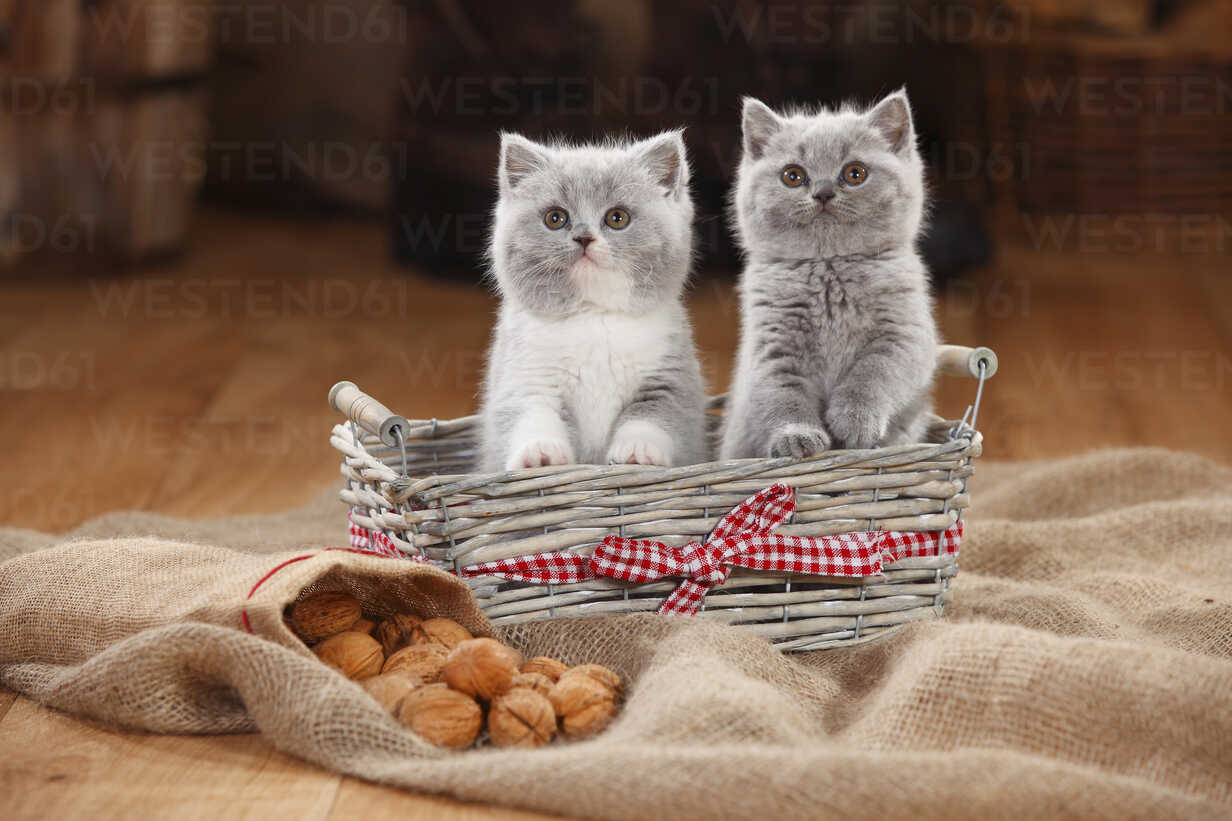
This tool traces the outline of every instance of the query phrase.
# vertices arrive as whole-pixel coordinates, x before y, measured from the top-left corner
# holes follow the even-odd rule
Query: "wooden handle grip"
[[[410,429],[406,419],[392,412],[378,401],[364,393],[353,382],[343,381],[334,385],[329,392],[329,403],[333,409],[343,414],[362,429],[379,437],[383,443],[389,446],[396,446],[398,442],[393,432],[394,428],[400,428],[404,435]]]
[[[938,372],[954,376],[979,378],[981,362],[985,365],[985,378],[993,377],[999,367],[996,354],[988,347],[977,347],[973,348],[954,345],[941,345],[938,349],[937,366]]]

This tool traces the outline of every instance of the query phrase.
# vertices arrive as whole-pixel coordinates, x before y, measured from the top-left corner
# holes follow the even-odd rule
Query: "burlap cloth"
[[[0,534],[0,683],[47,705],[121,725],[163,732],[261,732],[277,748],[338,771],[381,782],[487,802],[595,818],[869,817],[874,818],[1229,818],[1232,803],[1232,471],[1188,454],[1140,450],[1095,453],[1059,463],[980,467],[951,615],[855,648],[781,657],[757,639],[694,619],[642,616],[563,622],[521,628],[506,636],[528,653],[607,663],[631,678],[631,695],[618,722],[596,739],[529,752],[488,750],[442,755],[399,726],[361,692],[299,648],[281,623],[281,607],[307,585],[351,588],[379,609],[402,602],[453,616],[483,632],[483,619],[454,579],[431,571],[319,547],[342,540],[343,507],[331,499],[292,513],[192,523],[143,514],[115,514],[87,523],[68,540],[19,530]],[[284,566],[248,598],[253,585],[279,563],[308,554],[312,557]]]

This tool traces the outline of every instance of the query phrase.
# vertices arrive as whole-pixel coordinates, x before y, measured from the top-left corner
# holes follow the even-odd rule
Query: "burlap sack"
[[[0,623],[6,627],[0,636],[0,682],[50,705],[108,721],[164,732],[214,733],[256,730],[257,726],[227,687],[227,680],[185,679],[183,652],[199,640],[212,649],[260,647],[285,659],[288,652],[315,668],[321,664],[284,623],[284,610],[302,595],[325,590],[348,592],[361,600],[367,612],[380,617],[401,611],[453,618],[478,635],[491,635],[491,628],[465,585],[449,574],[425,566],[335,549],[259,555],[188,543],[141,539],[75,542],[19,557],[0,566]]]
[[[398,725],[356,686],[317,662],[281,626],[282,606],[306,586],[343,587],[368,600],[450,614],[482,633],[485,625],[454,579],[427,569],[330,550],[283,568],[247,599],[253,584],[290,555],[238,553],[194,544],[127,538],[75,542],[0,564],[0,682],[52,706],[126,726],[177,732],[261,731],[275,747],[332,769],[389,784],[576,816],[606,818],[884,817],[889,818],[1227,818],[1232,807],[1232,471],[1184,454],[1139,451],[1096,454],[1066,462],[984,471],[962,556],[956,602],[945,622],[920,624],[859,648],[782,657],[756,638],[697,619],[639,616],[531,624],[502,635],[526,653],[606,663],[630,679],[630,697],[614,726],[594,740],[527,751],[439,752]],[[133,520],[113,519],[89,527],[93,535],[130,530]],[[278,546],[276,518],[264,518],[262,546]],[[33,546],[28,534],[0,534],[3,545]],[[190,526],[166,521],[166,533]],[[338,517],[325,506],[311,516]],[[242,628],[247,607],[253,634]]]

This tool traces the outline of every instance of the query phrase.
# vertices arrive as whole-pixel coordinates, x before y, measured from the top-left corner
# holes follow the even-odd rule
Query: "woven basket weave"
[[[775,458],[733,460],[667,468],[630,465],[565,465],[487,474],[468,473],[475,453],[478,417],[421,421],[398,416],[347,381],[330,390],[330,403],[350,420],[334,426],[330,442],[343,456],[341,501],[350,507],[351,522],[397,550],[455,572],[483,562],[556,551],[590,552],[607,535],[656,540],[674,548],[705,537],[722,516],[749,496],[779,481],[796,489],[797,513],[776,533],[812,537],[864,531],[943,531],[959,520],[970,499],[965,490],[983,439],[974,426],[980,396],[961,421],[933,419],[924,443],[865,450],[835,450],[807,459]],[[869,641],[904,623],[940,616],[952,596],[951,581],[958,571],[956,554],[903,559],[884,566],[880,575],[861,578],[794,576],[736,568],[726,582],[710,589],[699,616],[742,626],[768,638],[783,650],[819,649]],[[654,611],[675,586],[675,580],[641,585],[605,579],[549,586],[480,576],[467,579],[489,618],[497,624],[594,614]],[[973,376],[982,381],[996,371],[996,357],[989,349],[941,346],[938,371]],[[709,420],[713,434],[721,423],[722,397],[713,400]]]

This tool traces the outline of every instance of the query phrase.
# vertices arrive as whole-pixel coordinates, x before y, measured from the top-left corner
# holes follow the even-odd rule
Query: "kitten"
[[[689,172],[681,133],[675,130],[641,142],[610,142],[598,145],[541,145],[514,134],[502,134],[498,200],[489,255],[491,272],[502,300],[488,363],[481,414],[480,469],[486,472],[573,463],[628,463],[668,466],[705,461],[705,393],[683,296],[692,256],[692,204],[688,187]]]
[[[743,112],[743,152],[733,199],[734,224],[746,260],[741,279],[742,330],[720,458],[781,456],[806,457],[831,448],[867,448],[922,440],[931,406],[930,395],[937,341],[927,274],[915,247],[924,214],[923,170],[905,90],[898,90],[865,112],[846,108],[779,115],[755,99],[745,98]]]

